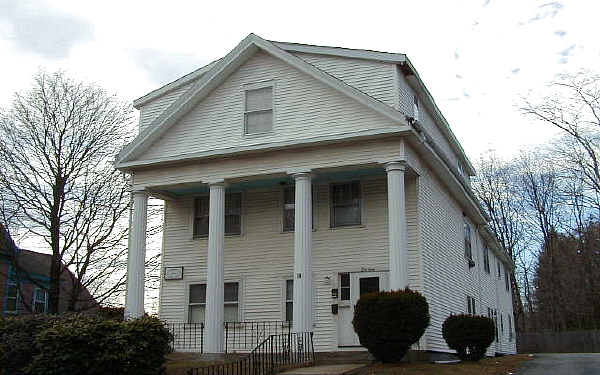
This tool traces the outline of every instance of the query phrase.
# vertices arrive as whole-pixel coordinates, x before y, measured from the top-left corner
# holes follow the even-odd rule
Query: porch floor
[[[326,365],[298,368],[290,370],[280,373],[282,375],[341,375],[353,371],[357,369],[365,366],[365,364],[337,364],[335,365]]]

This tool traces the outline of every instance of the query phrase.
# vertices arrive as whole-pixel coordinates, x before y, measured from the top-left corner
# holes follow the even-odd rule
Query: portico
[[[405,195],[405,181],[407,170],[414,179],[416,175],[404,160],[329,168],[295,168],[275,175],[225,178],[193,184],[181,184],[150,186],[144,190],[133,192],[134,204],[131,231],[131,245],[129,250],[127,296],[127,317],[134,318],[143,315],[143,261],[145,250],[146,215],[148,195],[152,195],[168,200],[177,200],[192,194],[194,189],[209,195],[206,283],[206,292],[204,352],[219,353],[224,351],[224,297],[226,244],[225,223],[225,198],[227,193],[255,188],[260,186],[289,184],[295,186],[294,205],[293,259],[293,332],[311,332],[314,326],[314,296],[315,282],[322,283],[314,280],[313,237],[314,228],[313,219],[313,186],[338,181],[364,179],[387,180],[387,193],[389,289],[401,289],[408,285],[408,264]]]

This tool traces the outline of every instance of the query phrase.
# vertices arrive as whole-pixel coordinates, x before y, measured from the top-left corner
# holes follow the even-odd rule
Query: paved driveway
[[[534,359],[525,363],[526,364],[516,373],[520,375],[593,375],[600,374],[600,353],[562,353],[560,354],[534,354]]]

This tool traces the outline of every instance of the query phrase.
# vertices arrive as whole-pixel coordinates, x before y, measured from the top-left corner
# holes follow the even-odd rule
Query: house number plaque
[[[183,279],[183,267],[165,267],[164,278],[166,280],[179,280]]]

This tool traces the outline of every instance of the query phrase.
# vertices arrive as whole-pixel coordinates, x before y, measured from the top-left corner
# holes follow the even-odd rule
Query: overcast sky
[[[338,2],[284,1],[269,2],[253,1],[182,2],[176,1],[51,1],[0,0],[0,106],[8,105],[14,92],[29,87],[32,75],[40,68],[50,70],[63,69],[76,78],[94,82],[130,101],[227,53],[250,32],[271,40],[406,53],[413,62],[470,158],[475,161],[481,153],[491,148],[504,155],[510,155],[526,145],[546,142],[553,133],[550,128],[530,123],[519,114],[517,108],[521,98],[531,91],[543,93],[544,85],[560,73],[597,68],[600,62],[597,22],[599,7],[595,1],[572,1],[568,2],[487,0],[465,1],[343,1]]]

